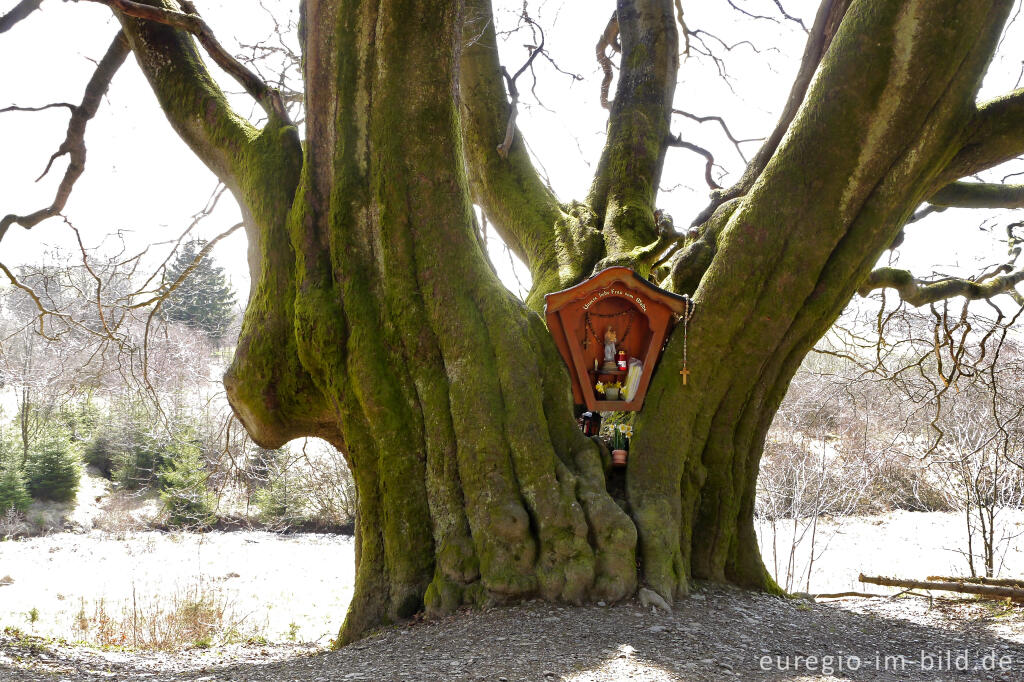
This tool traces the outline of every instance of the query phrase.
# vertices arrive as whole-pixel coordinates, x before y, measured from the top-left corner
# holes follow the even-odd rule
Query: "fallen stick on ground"
[[[894,599],[908,594],[915,596],[926,598],[931,598],[931,595],[913,592],[912,587],[893,594],[879,594],[854,591],[849,591],[833,593],[823,593],[809,595],[816,600],[821,599],[860,598],[881,598]]]
[[[928,576],[927,580],[931,581],[950,582],[957,582],[986,585],[1011,587],[1024,589],[1024,579],[1006,579],[983,577],[966,577]]]
[[[881,576],[867,576],[860,574],[859,578],[860,582],[888,586],[959,592],[997,598],[1007,598],[1017,601],[1024,601],[1024,589],[1004,586],[974,584],[961,581],[940,582],[908,580]]]

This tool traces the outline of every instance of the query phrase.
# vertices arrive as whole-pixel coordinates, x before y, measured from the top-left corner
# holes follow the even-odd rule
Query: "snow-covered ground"
[[[811,531],[806,521],[800,521],[796,534],[801,539],[796,552],[791,590],[815,593],[831,593],[852,590],[879,592],[887,589],[859,583],[858,574],[920,579],[933,575],[970,575],[966,558],[966,521],[963,513],[921,512],[897,511],[877,516],[819,519],[814,546],[815,555],[808,589],[806,573],[810,555]],[[1024,577],[1024,510],[1002,510],[996,518],[997,534],[1005,539],[1000,542],[996,565],[999,576]],[[757,530],[765,565],[784,588],[794,531],[792,519],[777,522],[774,549],[772,527],[766,523],[758,523]],[[983,576],[983,564],[976,558],[975,569]],[[976,540],[973,551],[980,552],[980,544]]]
[[[91,531],[87,533],[57,533],[48,536],[0,543],[0,583],[8,575],[14,582],[0,587],[0,627],[10,625],[35,634],[82,639],[74,624],[80,611],[92,617],[101,598],[108,614],[130,611],[134,592],[137,609],[153,609],[156,602],[166,608],[175,598],[198,590],[229,603],[228,621],[240,621],[240,633],[261,635],[272,641],[318,641],[323,645],[337,632],[353,590],[353,541],[348,537],[309,534],[277,535],[264,532],[218,532],[203,534],[146,532],[110,533]],[[816,557],[809,590],[818,593],[856,589],[883,590],[858,585],[857,573],[923,578],[932,574],[966,574],[966,562],[959,551],[963,546],[963,517],[959,514],[896,512],[880,516],[821,520],[816,537]],[[1024,575],[1024,554],[1011,539],[1002,575]],[[790,546],[791,522],[780,522],[777,547],[783,574]],[[773,568],[770,528],[760,525],[765,564]],[[1005,512],[1004,520],[1014,534],[1024,528],[1024,513]],[[809,548],[809,533],[797,554],[797,571],[803,572]],[[804,578],[793,584],[794,591],[807,589]],[[39,619],[31,624],[29,615],[35,608]]]
[[[353,592],[353,543],[350,537],[312,534],[279,535],[265,532],[164,533],[152,531],[112,534],[93,530],[85,534],[65,533],[0,543],[0,581],[8,575],[14,582],[0,588],[0,626],[13,625],[28,633],[78,640],[82,638],[75,626],[80,611],[91,619],[101,598],[106,612],[117,616],[132,609],[134,595],[136,610],[152,613],[159,608],[166,611],[176,596],[181,600],[201,595],[227,603],[225,622],[237,623],[242,636],[262,636],[272,641],[327,641],[336,634]],[[38,620],[30,623],[32,608],[37,610]]]

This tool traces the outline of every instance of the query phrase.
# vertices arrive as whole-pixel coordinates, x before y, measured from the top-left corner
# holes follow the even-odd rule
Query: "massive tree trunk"
[[[301,30],[307,101],[306,141],[274,111],[261,131],[234,116],[206,73],[190,39],[179,30],[122,16],[126,34],[174,127],[240,199],[249,231],[253,287],[235,360],[225,380],[232,405],[256,442],[271,448],[305,435],[327,438],[348,457],[358,489],[356,590],[340,639],[347,642],[378,625],[413,614],[532,596],[571,602],[623,600],[645,585],[669,600],[685,593],[691,576],[777,591],[760,558],[753,526],[755,483],[765,434],[799,362],[842,310],[918,204],[951,180],[1019,152],[1019,143],[976,137],[986,126],[1005,138],[1012,125],[999,123],[1016,104],[975,111],[974,97],[1011,3],[1005,0],[825,0],[811,33],[803,67],[782,120],[738,185],[719,194],[668,266],[655,267],[666,248],[682,238],[662,231],[654,218],[655,196],[667,147],[679,48],[672,0],[617,0],[622,61],[606,146],[587,201],[562,204],[537,178],[518,131],[506,156],[498,153],[509,117],[488,0],[306,0]],[[689,384],[679,379],[685,340],[677,330],[668,345],[636,426],[622,500],[608,492],[606,456],[575,427],[567,373],[538,313],[544,293],[571,285],[610,263],[621,263],[699,301],[688,338]],[[508,294],[488,264],[474,222],[474,200],[534,273],[534,287],[525,305]]]
[[[316,389],[317,412],[334,417],[325,435],[348,456],[359,491],[356,592],[342,636],[344,641],[385,620],[407,617],[421,609],[442,613],[465,603],[534,595],[575,602],[626,598],[635,588],[635,528],[606,492],[598,447],[578,432],[567,397],[568,377],[540,319],[506,291],[490,268],[476,234],[462,153],[456,79],[460,42],[459,3],[307,3],[304,32],[308,138],[301,177],[286,228],[296,256],[285,279],[294,281],[294,306],[283,326],[293,327],[297,359]],[[242,345],[227,383],[234,403],[255,438],[278,445],[296,432],[278,430],[274,415],[286,403],[309,400],[310,393],[285,394],[261,372],[277,345]],[[246,337],[267,325],[261,315]],[[266,393],[274,393],[274,406],[267,410]]]

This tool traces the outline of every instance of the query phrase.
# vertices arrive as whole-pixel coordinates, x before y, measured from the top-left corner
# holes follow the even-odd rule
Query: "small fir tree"
[[[20,512],[25,512],[31,504],[31,498],[28,491],[26,479],[23,470],[12,459],[8,458],[0,464],[0,514],[13,508]]]
[[[140,423],[130,425],[113,438],[111,448],[108,452],[111,460],[112,480],[122,488],[128,490],[138,490],[150,488],[157,480],[159,470],[173,448],[165,448],[153,433]]]
[[[300,523],[306,519],[307,492],[303,487],[301,477],[285,462],[286,455],[280,452],[268,468],[266,486],[257,491],[253,500],[259,511],[259,519],[265,522]]]
[[[173,526],[206,526],[213,520],[214,499],[207,487],[208,476],[199,446],[191,440],[175,439],[166,452],[166,464],[160,471],[161,499],[168,514],[168,523]]]
[[[78,489],[81,472],[77,455],[72,446],[66,433],[58,430],[51,430],[40,435],[30,446],[25,466],[29,491],[33,497],[63,502],[67,502],[73,500]]]
[[[181,323],[204,332],[213,341],[220,342],[234,318],[235,295],[221,267],[215,265],[211,256],[207,255],[201,259],[163,303],[160,308],[164,319]],[[195,240],[185,244],[173,263],[168,268],[166,275],[168,284],[177,281],[193,263],[206,244],[204,240]]]

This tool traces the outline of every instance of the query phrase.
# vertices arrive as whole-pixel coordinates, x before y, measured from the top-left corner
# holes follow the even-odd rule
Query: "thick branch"
[[[895,289],[902,300],[916,307],[959,296],[971,300],[989,299],[1004,293],[1013,293],[1015,286],[1024,280],[1024,269],[997,275],[980,282],[959,278],[946,278],[932,282],[917,279],[909,271],[893,268],[883,267],[872,272],[865,284],[859,288],[858,293],[862,296],[866,296],[875,290],[886,288]]]
[[[765,140],[741,178],[734,186],[723,192],[694,220],[694,224],[700,224],[709,218],[717,207],[727,200],[745,194],[764,170],[794,118],[804,100],[814,75],[839,27],[852,0],[823,0],[809,34],[798,72],[793,83],[785,106],[773,131]]]
[[[614,100],[610,107],[608,135],[587,201],[601,221],[610,263],[635,249],[647,246],[659,238],[653,213],[655,196],[663,168],[678,67],[678,33],[672,0],[618,0],[616,14],[622,50],[621,66]]]
[[[762,146],[751,165],[751,170],[759,174],[771,157],[803,102],[809,86],[817,69],[842,21],[852,0],[825,0],[820,6],[806,44],[799,69],[792,86],[784,109],[774,129]]]
[[[194,35],[218,66],[233,77],[263,108],[268,116],[276,117],[283,122],[289,122],[289,117],[279,93],[269,87],[255,74],[239,62],[220,45],[209,26],[198,14],[193,4],[186,0],[182,0],[181,5],[188,13],[144,4],[130,0],[88,0],[107,5],[124,15],[155,22],[184,30]]]
[[[16,6],[7,13],[0,17],[0,33],[6,32],[19,22],[26,18],[41,5],[42,0],[22,0]]]
[[[7,215],[0,222],[0,241],[12,224],[18,224],[28,229],[48,218],[56,215],[63,209],[78,178],[84,170],[86,157],[84,137],[87,124],[95,115],[103,96],[107,92],[112,78],[124,61],[128,53],[128,46],[123,34],[118,32],[87,85],[81,103],[77,106],[71,106],[72,111],[65,140],[50,158],[43,175],[47,173],[54,161],[64,155],[69,155],[69,162],[51,205],[24,216]]]
[[[1004,579],[981,576],[928,576],[926,580],[949,583],[962,583],[1009,587],[1024,589],[1024,579],[1018,578],[1004,578]]]
[[[260,132],[231,109],[222,90],[210,75],[189,32],[157,21],[136,18],[116,11],[130,45],[160,104],[171,125],[191,149],[238,197],[248,171],[259,165],[246,158]],[[154,10],[173,11],[174,4],[169,0],[152,0],[154,6],[142,5]],[[278,124],[283,122],[274,115],[270,119]]]
[[[551,256],[549,246],[553,226],[561,214],[556,196],[541,181],[529,157],[523,137],[509,117],[514,108],[507,99],[497,47],[490,0],[468,0],[463,35],[466,46],[462,55],[459,74],[462,112],[462,129],[470,183],[475,202],[482,207],[491,223],[511,250],[533,270],[539,262]],[[511,140],[503,156],[498,150],[504,147],[507,129]]]
[[[974,174],[1024,154],[1024,87],[1009,94],[981,105],[969,127],[968,138],[941,176],[948,182]]]
[[[980,183],[954,182],[942,188],[927,200],[930,204],[943,207],[972,208],[1019,208],[1024,207],[1024,184],[1016,184],[1010,185],[991,183]]]

